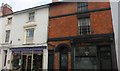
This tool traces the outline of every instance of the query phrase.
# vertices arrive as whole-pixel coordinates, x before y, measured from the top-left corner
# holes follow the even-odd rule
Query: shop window
[[[42,70],[42,65],[43,59],[42,61],[43,57],[42,59],[43,54],[34,54],[33,61],[33,70],[37,71]]]
[[[22,57],[18,54],[14,54],[13,57],[12,63],[13,69],[17,70],[20,69],[21,61],[20,57]]]
[[[75,48],[75,67],[74,65],[75,69],[97,69],[97,52],[96,47],[92,46],[94,47],[90,46],[92,47],[79,47]]]

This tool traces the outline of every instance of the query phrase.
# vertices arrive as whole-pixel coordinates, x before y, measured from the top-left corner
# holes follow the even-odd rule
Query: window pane
[[[8,18],[8,24],[11,24],[12,22],[12,17]]]
[[[78,11],[82,12],[87,11],[88,11],[88,3],[86,2],[82,2],[78,3]]]
[[[96,56],[97,52],[95,51],[97,51],[96,47],[92,46],[90,47],[77,47],[75,50],[75,55],[78,56]],[[89,52],[88,54],[86,53]]]
[[[67,66],[67,54],[61,54],[61,66]]]
[[[80,58],[79,57],[75,58],[75,69],[97,69],[97,59],[96,58],[84,57]]]
[[[30,13],[29,14],[29,21],[33,21],[34,19],[34,12]]]
[[[78,11],[82,12],[87,11],[88,11],[88,7],[81,7],[77,9],[79,10]]]
[[[34,29],[33,28],[31,29],[27,29],[27,37],[33,37],[34,35]]]
[[[6,34],[5,42],[9,42],[10,32],[10,30],[8,30],[7,29]]]
[[[79,2],[78,4],[78,8],[79,7],[87,6],[89,4],[86,2]]]
[[[26,42],[28,43],[32,43],[33,42],[34,32],[34,28],[30,28],[32,29],[27,29],[26,32]]]
[[[88,46],[90,47],[86,46],[84,47],[76,47],[75,50],[75,69],[97,69],[97,58],[96,55],[97,57],[97,52],[96,47],[92,46]]]
[[[79,29],[77,29],[81,31],[79,31],[80,33],[81,34],[90,34],[90,25],[89,18],[85,18],[83,19],[79,19],[78,21],[78,25]]]

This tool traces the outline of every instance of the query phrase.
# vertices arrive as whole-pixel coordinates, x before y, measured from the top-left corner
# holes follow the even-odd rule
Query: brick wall
[[[102,34],[113,33],[113,28],[112,21],[111,10],[108,10],[99,12],[90,13],[90,21],[91,33],[94,34]],[[89,2],[88,5],[88,9],[91,10],[99,9],[104,8],[109,8],[110,7],[110,3],[108,2]]]
[[[73,15],[71,16],[63,17],[51,19],[49,20],[49,24],[48,37],[50,38],[65,37],[74,36],[78,35],[78,22],[77,15]],[[92,34],[98,34],[113,33],[112,21],[111,12],[110,10],[106,10],[108,11],[104,11],[98,12],[90,13],[90,25]],[[50,10],[50,16],[56,16],[60,15],[65,14],[73,13],[77,11],[77,3],[53,3],[55,4],[51,5]],[[90,2],[88,5],[88,9],[91,10],[102,8],[107,8],[109,7],[109,3],[108,2],[104,3],[106,2],[98,3],[94,2]],[[49,49],[53,49],[53,50],[60,44],[65,43],[69,45],[70,45],[70,41],[66,41],[68,40],[64,41],[56,41],[50,42],[48,43],[54,45],[54,47],[49,45],[49,47],[48,45]],[[59,53],[55,53],[54,59],[55,59],[54,63],[54,67],[55,69],[59,69]],[[68,52],[68,69],[71,69],[71,54],[72,53]]]
[[[88,5],[89,10],[99,9],[103,8],[107,8],[110,7],[110,3],[108,2],[89,2]]]
[[[56,16],[64,14],[73,13],[77,11],[77,7],[76,9],[77,3],[75,2],[57,2],[59,3],[55,3],[51,4],[50,9],[50,16]]]
[[[14,12],[10,9],[6,7],[3,7],[2,11],[3,13],[3,15],[5,15],[13,13]]]
[[[48,31],[49,38],[64,37],[74,36],[78,35],[78,20],[76,15],[72,15],[72,16],[63,17],[51,19],[49,21],[49,33]],[[111,11],[109,10],[105,11],[90,13],[90,21],[91,33],[94,34],[99,34],[112,33],[113,31],[112,20]],[[60,15],[65,14],[73,13],[77,11],[77,3],[56,3],[58,4],[53,4],[50,8],[50,16],[56,16]],[[110,7],[109,3],[107,2],[89,2],[88,4],[88,8],[89,10],[93,10],[102,8],[106,8]]]
[[[103,34],[112,33],[113,32],[112,19],[111,15],[111,11],[107,10],[109,11],[103,11],[99,12],[91,13],[90,17],[91,29],[91,33],[94,34]]]
[[[48,31],[49,38],[63,37],[68,36],[73,36],[77,35],[78,30],[75,28],[79,27],[77,25],[77,17],[75,16],[68,16],[66,17],[57,18],[51,19],[49,21],[49,33]],[[59,3],[61,4],[56,4],[51,6],[50,11],[50,16],[55,16],[65,14],[73,13],[77,11],[77,7],[76,9],[77,4],[75,3]]]

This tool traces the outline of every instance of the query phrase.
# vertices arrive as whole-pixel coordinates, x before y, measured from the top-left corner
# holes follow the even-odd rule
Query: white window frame
[[[30,12],[29,15],[28,20],[29,18],[29,22],[36,20],[35,19],[35,12]]]
[[[9,42],[10,36],[10,30],[6,30],[5,33],[6,33],[5,36],[5,41],[6,43]],[[8,35],[8,33],[9,33],[9,34]]]
[[[82,2],[78,3],[78,11],[81,12],[88,11],[88,2]]]
[[[80,35],[85,35],[83,32],[83,30],[82,27],[84,27],[84,26],[88,28],[86,30],[87,33],[86,33],[86,36],[87,34],[91,34],[91,31],[90,31],[90,18],[82,18],[82,19],[78,19],[78,31]],[[83,25],[84,24],[84,25]],[[88,26],[88,27],[87,26]]]
[[[12,22],[12,17],[9,17],[8,20],[7,24],[11,24]]]
[[[25,44],[33,44],[34,42],[34,38],[35,28],[33,27],[29,28],[26,28],[25,31]],[[29,38],[29,36],[27,36],[27,30],[30,30],[28,29],[33,29],[33,36]],[[29,39],[31,41],[26,40]]]

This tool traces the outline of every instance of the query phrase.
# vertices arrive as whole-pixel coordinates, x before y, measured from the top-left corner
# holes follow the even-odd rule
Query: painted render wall
[[[119,22],[118,19],[119,19],[118,12],[119,8],[118,10],[119,7],[118,7],[120,3],[118,2],[112,2],[110,3],[111,5],[112,17],[114,30],[115,38],[115,42],[116,52],[117,60],[118,70],[120,71],[120,64],[119,66],[120,62],[120,54],[119,56],[120,52],[120,48],[119,50],[120,43],[119,38],[120,40],[120,36],[118,35],[120,35],[118,31],[120,30],[118,28],[120,25],[118,22]]]
[[[2,69],[2,64],[1,63],[2,63],[1,59],[2,59],[1,49],[2,37],[2,17],[0,17],[0,70]]]
[[[1,65],[2,68],[1,69],[5,68],[4,65],[4,50],[7,50],[8,51],[7,56],[6,65],[7,69],[12,69],[12,63],[11,65],[12,55],[12,51],[8,48],[13,47],[15,48],[20,47],[27,47],[31,46],[30,47],[34,46],[32,47],[37,46],[47,46],[47,41],[48,25],[48,16],[49,18],[48,14],[49,15],[48,11],[49,13],[48,9],[49,10],[46,6],[45,8],[43,8],[36,10],[35,11],[31,9],[31,10],[24,13],[16,14],[15,12],[14,14],[2,17],[3,21],[2,24],[3,24],[2,28],[3,32],[2,30],[3,33],[1,42],[3,43],[1,44],[5,44],[2,47],[1,53],[2,57],[1,55],[1,59],[0,61],[2,61],[1,63],[2,67]],[[35,26],[31,26],[34,27],[35,27],[34,34],[34,42],[35,44],[33,45],[23,45],[25,41],[25,31],[26,33],[25,29],[30,28],[30,27],[27,27],[32,25],[37,25]],[[46,50],[48,49],[44,49],[43,59],[44,61],[43,68],[46,69],[47,69],[47,67],[45,63],[47,63],[47,60],[45,59],[48,59],[48,52]],[[29,14],[31,12],[35,12],[35,21],[33,22],[28,22]],[[8,43],[5,43],[5,40],[6,30],[11,30],[10,33],[10,38]],[[12,22],[11,24],[7,24],[9,16],[10,17],[12,17]],[[12,41],[12,46],[10,46],[10,41]]]
[[[30,11],[26,13],[17,14],[13,14],[12,20],[12,24],[6,24],[8,22],[6,21],[8,17],[9,17],[11,16],[4,17],[4,25],[5,23],[6,25],[5,30],[10,30],[11,30],[10,35],[10,41],[8,42],[12,41],[12,46],[14,47],[23,45],[25,41],[25,28],[26,30],[25,26],[28,26],[32,24],[33,25],[37,25],[33,27],[35,27],[34,34],[34,42],[35,44],[39,44],[46,43],[47,41],[47,35],[48,21],[48,8],[42,8],[44,9],[40,9],[35,11],[35,21],[33,22],[28,22],[29,15]],[[3,44],[5,41],[5,37],[3,40]],[[4,32],[4,37],[5,35],[5,31]]]

